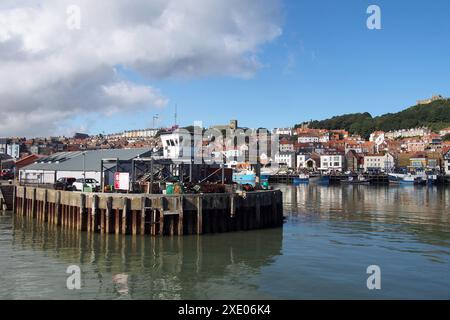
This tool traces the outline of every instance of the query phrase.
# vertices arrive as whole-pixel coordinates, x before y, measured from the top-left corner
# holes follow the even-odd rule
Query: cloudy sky
[[[158,126],[170,126],[174,123],[173,114],[177,104],[179,122],[186,126],[200,119],[204,124],[223,123],[234,117],[247,126],[284,126],[310,119],[348,112],[367,111],[377,114],[398,110],[411,105],[418,99],[437,93],[450,96],[449,84],[450,30],[446,15],[450,10],[450,4],[447,0],[425,1],[371,1],[359,0],[339,1],[257,0],[1,0],[0,5],[0,136],[73,134],[76,130],[90,133],[111,132],[152,126],[153,115],[158,114]],[[382,9],[382,30],[367,30],[367,7],[374,2]]]

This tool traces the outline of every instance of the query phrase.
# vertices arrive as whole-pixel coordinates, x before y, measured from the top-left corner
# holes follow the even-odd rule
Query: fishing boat
[[[393,184],[408,185],[419,185],[426,184],[428,180],[421,175],[403,174],[390,174],[388,175],[389,183]]]
[[[302,184],[309,183],[309,178],[310,178],[308,174],[301,174],[297,177],[294,177],[293,179],[293,183],[296,184]]]
[[[250,185],[255,186],[256,184],[256,174],[254,171],[248,170],[245,170],[237,172],[234,173],[232,178],[235,183],[242,185]],[[269,181],[269,176],[267,175],[261,175],[260,178],[260,183],[262,184]]]
[[[368,179],[361,175],[359,175],[359,176],[355,178],[354,176],[349,176],[348,179],[341,180],[341,183],[346,184],[356,184],[363,185],[370,184],[370,179]]]

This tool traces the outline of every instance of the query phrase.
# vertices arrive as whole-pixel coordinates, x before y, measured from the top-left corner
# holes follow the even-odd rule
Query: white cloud
[[[123,66],[133,70],[154,83],[161,79],[172,77],[184,77],[189,78],[216,75],[251,77],[260,67],[258,52],[260,46],[278,37],[281,33],[278,0],[128,0],[1,0],[0,10],[0,135],[49,134],[61,130],[59,123],[81,114],[97,113],[106,114],[139,108],[164,107],[169,100],[154,86],[133,83],[114,72],[117,66]],[[71,4],[81,8],[81,30],[70,30],[66,24],[68,17],[66,11]]]

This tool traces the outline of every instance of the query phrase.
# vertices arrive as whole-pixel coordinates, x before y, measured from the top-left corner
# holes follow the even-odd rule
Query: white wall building
[[[279,164],[280,165],[285,165],[289,168],[296,168],[296,157],[295,152],[278,152],[275,156],[275,162]]]
[[[317,136],[309,135],[300,135],[298,138],[298,142],[301,143],[318,143],[320,140],[321,139]]]
[[[301,154],[297,155],[297,162],[296,160],[297,167],[298,169],[302,169],[306,167],[306,161],[308,158],[308,156],[306,155]]]
[[[345,163],[345,157],[341,155],[321,155],[320,158],[320,166],[319,170],[324,171],[343,171],[345,167],[344,165]]]
[[[285,135],[292,136],[293,134],[293,132],[292,128],[274,128],[272,132],[274,134],[281,135]]]
[[[428,135],[432,133],[430,129],[426,128],[413,128],[411,129],[404,129],[392,131],[385,133],[385,139],[394,140],[392,139],[400,138],[421,137]]]
[[[280,152],[293,152],[294,150],[294,144],[292,143],[281,143],[280,142],[279,147]]]
[[[395,165],[395,161],[393,156],[389,153],[387,153],[383,155],[368,155],[364,156],[364,171],[373,170],[380,170],[384,172],[389,172],[393,169]]]
[[[121,135],[125,138],[148,138],[155,137],[158,131],[158,129],[141,129],[139,130],[134,130],[126,131]]]
[[[450,127],[440,130],[439,134],[441,135],[439,136],[443,136],[442,137],[448,134],[450,134]]]
[[[445,154],[444,155],[444,169],[445,175],[450,176],[450,150]]]

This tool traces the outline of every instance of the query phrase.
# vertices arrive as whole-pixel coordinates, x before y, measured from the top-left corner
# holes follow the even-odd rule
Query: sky
[[[201,120],[204,126],[228,123],[230,119],[237,119],[242,126],[267,128],[291,126],[300,122],[354,112],[370,112],[373,116],[398,111],[434,94],[450,95],[450,25],[448,21],[450,2],[446,0],[422,1],[390,0],[320,0],[316,1],[288,0],[119,0],[3,0],[0,4],[0,136],[29,136],[70,135],[77,131],[94,134],[152,127],[154,115],[158,115],[157,126],[168,127],[174,124],[175,107],[179,126],[187,126]],[[367,29],[368,5],[378,5],[381,11],[381,30]]]

